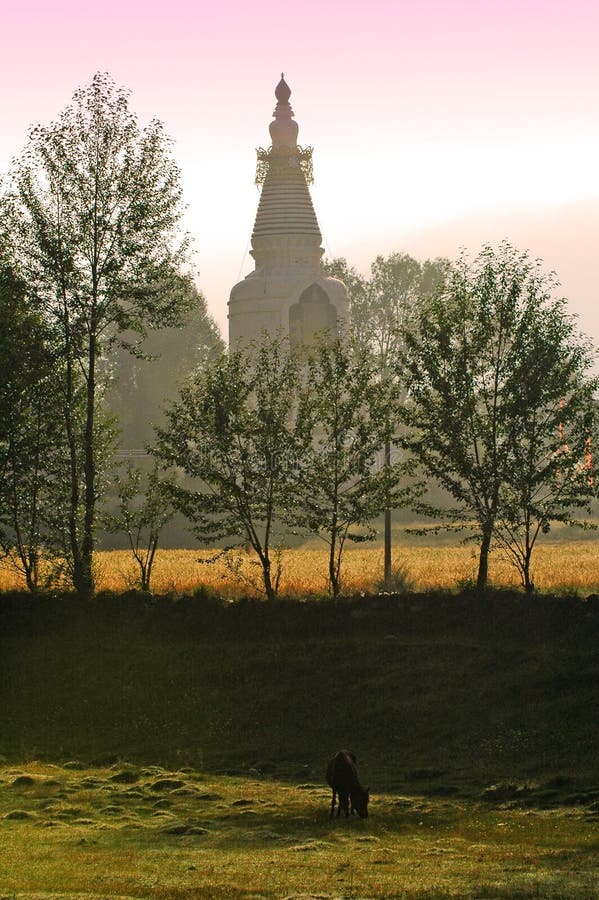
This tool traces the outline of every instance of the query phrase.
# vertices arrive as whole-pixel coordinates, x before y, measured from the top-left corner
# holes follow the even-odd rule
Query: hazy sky
[[[29,125],[55,119],[77,88],[89,83],[95,71],[106,71],[132,92],[131,106],[143,122],[158,116],[175,141],[174,154],[181,168],[188,212],[186,225],[195,238],[199,284],[218,323],[226,335],[226,304],[231,286],[254,267],[247,251],[258,200],[254,179],[256,147],[269,145],[268,127],[275,104],[274,89],[282,70],[291,88],[301,144],[314,146],[314,202],[328,256],[342,256],[366,274],[373,256],[403,249],[417,256],[456,255],[462,245],[475,253],[482,243],[507,239],[541,257],[558,275],[584,330],[599,341],[599,0],[523,0],[443,2],[439,0],[317,0],[286,4],[280,0],[140,2],[136,0],[0,0],[2,31],[0,124],[0,172],[23,147]]]

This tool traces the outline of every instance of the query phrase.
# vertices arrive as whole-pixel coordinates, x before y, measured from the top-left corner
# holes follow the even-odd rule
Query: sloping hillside
[[[597,700],[599,602],[498,593],[365,598],[337,602],[226,604],[200,597],[147,599],[137,594],[101,596],[87,607],[71,595],[33,599],[21,594],[0,595],[0,702],[3,712],[0,751],[9,761],[40,759],[105,763],[122,760],[240,773],[255,769],[281,776],[320,778],[328,755],[340,747],[352,747],[361,762],[364,779],[381,788],[475,795],[498,783],[557,797],[593,788],[599,720]]]

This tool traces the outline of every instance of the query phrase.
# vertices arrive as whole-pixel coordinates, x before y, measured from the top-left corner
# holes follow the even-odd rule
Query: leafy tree
[[[31,307],[24,283],[15,276],[4,245],[0,257],[0,369],[3,375],[0,385],[0,417],[2,424],[0,435],[0,550],[15,569],[21,573],[31,591],[37,590],[43,582],[41,567],[42,557],[59,556],[60,544],[53,526],[55,510],[64,504],[65,442],[61,425],[62,399],[57,378],[60,368],[50,330],[41,318]]]
[[[587,527],[577,516],[580,511],[591,512],[590,502],[595,493],[596,473],[593,451],[597,444],[597,394],[599,378],[590,374],[595,356],[591,344],[577,332],[573,317],[566,313],[564,300],[546,298],[541,312],[533,319],[522,323],[523,339],[536,350],[525,368],[513,374],[521,380],[521,391],[512,413],[518,425],[511,457],[509,481],[502,486],[500,498],[501,514],[495,524],[494,539],[517,569],[526,593],[535,590],[531,569],[532,553],[539,535],[548,533],[553,523]]]
[[[347,290],[350,306],[350,324],[355,330],[354,321],[354,310],[359,309],[365,301],[368,290],[368,280],[352,266],[350,266],[344,257],[335,257],[337,258],[323,260],[323,268],[327,274],[342,281]]]
[[[560,466],[547,455],[564,448],[558,426],[563,420],[578,463],[587,434],[585,422],[595,384],[584,379],[591,359],[588,346],[581,345],[561,302],[552,298],[555,283],[528,254],[503,243],[497,251],[486,245],[472,263],[463,255],[451,268],[444,286],[420,306],[414,323],[404,331],[405,353],[401,356],[399,374],[405,377],[409,398],[402,415],[409,429],[404,442],[430,478],[435,479],[457,502],[455,508],[442,510],[421,505],[423,512],[444,517],[458,527],[467,527],[474,521],[480,544],[477,586],[482,589],[487,582],[489,553],[493,536],[501,533],[504,541],[512,542],[508,532],[532,534],[520,518],[535,515],[542,529],[568,500],[556,487]],[[548,493],[555,499],[548,504],[540,499]]]
[[[427,260],[422,264],[406,253],[394,253],[387,257],[377,256],[371,266],[371,276],[366,294],[359,303],[354,304],[355,330],[363,344],[373,352],[378,363],[380,375],[383,379],[392,379],[394,363],[403,349],[402,331],[415,314],[420,302],[442,284],[448,264],[446,259]],[[392,577],[391,522],[391,496],[385,502],[384,555],[384,583],[390,585]],[[391,468],[393,431],[384,447],[385,467]],[[405,401],[402,395],[400,402]]]
[[[371,266],[369,280],[362,276],[342,258],[333,260],[326,264],[327,272],[345,282],[350,297],[351,327],[353,338],[364,350],[372,354],[376,362],[379,379],[396,379],[396,361],[403,348],[402,330],[416,313],[419,302],[436,290],[442,282],[448,266],[448,260],[439,258],[421,263],[408,254],[396,252],[387,257],[377,256]],[[391,495],[384,507],[384,583],[390,585],[392,578],[391,523]],[[391,470],[393,434],[391,428],[384,447],[385,468]]]
[[[194,489],[177,483],[171,487],[174,506],[188,517],[199,540],[210,546],[221,540],[226,540],[225,552],[242,547],[253,549],[260,567],[262,589],[269,601],[277,596],[280,578],[280,568],[273,547],[276,538],[275,529],[288,502],[289,487],[295,460],[292,424],[297,387],[297,366],[282,341],[265,339],[257,348],[221,355],[196,374],[181,391],[180,398],[167,412],[168,426],[159,429],[155,454],[167,465],[176,466],[197,483]]]
[[[402,346],[402,329],[415,311],[421,298],[426,297],[437,290],[442,283],[449,264],[445,258],[438,258],[421,263],[407,253],[394,252],[387,257],[377,256],[371,265],[369,279],[363,276],[342,257],[324,261],[324,267],[328,274],[340,279],[347,286],[350,303],[352,337],[359,346],[373,353],[382,372],[392,373],[392,367]]]
[[[442,283],[448,262],[444,259],[427,260],[421,263],[408,254],[395,252],[387,257],[377,256],[371,266],[371,273],[366,292],[359,295],[356,301],[352,303],[352,321],[355,334],[362,345],[369,348],[377,359],[382,372],[391,374],[391,367],[402,347],[402,329],[414,313],[421,299],[431,294]]]
[[[160,122],[154,120],[142,131],[128,105],[127,91],[117,87],[108,75],[97,73],[89,86],[79,90],[56,122],[31,129],[27,148],[14,167],[12,191],[5,203],[15,237],[20,272],[60,342],[62,360],[63,423],[68,447],[70,504],[67,522],[74,587],[86,597],[93,592],[94,582],[92,562],[97,503],[103,487],[97,443],[97,414],[102,385],[101,359],[113,345],[131,332],[143,336],[148,328],[177,323],[190,304],[189,280],[181,275],[187,244],[176,237],[182,210],[179,172],[170,155],[170,143]],[[82,434],[78,429],[75,398],[81,376],[85,392],[85,410]],[[82,505],[82,522],[77,514]]]
[[[348,342],[323,340],[308,359],[304,387],[300,395],[296,431],[299,450],[295,501],[290,521],[319,536],[329,545],[328,573],[331,593],[337,598],[341,587],[341,567],[343,552],[347,540],[366,540],[375,536],[370,523],[381,511],[388,496],[397,497],[398,469],[380,466],[380,453],[394,421],[386,413],[395,406],[394,383],[377,378],[377,368],[372,356],[363,352],[355,353]]]
[[[172,518],[174,513],[168,488],[160,479],[158,463],[145,476],[141,469],[130,463],[126,467],[124,475],[116,478],[116,490],[118,507],[116,511],[104,517],[103,523],[108,533],[126,533],[131,552],[139,571],[138,585],[142,591],[150,591],[152,572],[162,527]]]
[[[180,324],[150,330],[135,354],[125,349],[115,348],[106,401],[110,409],[117,417],[120,429],[121,446],[126,450],[140,450],[153,442],[155,426],[164,424],[164,408],[167,403],[175,401],[180,388],[188,377],[212,356],[222,352],[224,345],[216,325],[208,313],[204,297],[191,285],[190,290],[191,307]],[[135,403],[130,402],[134,395]]]

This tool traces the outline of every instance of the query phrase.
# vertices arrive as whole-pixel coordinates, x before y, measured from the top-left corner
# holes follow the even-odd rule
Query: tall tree
[[[179,401],[167,411],[168,426],[159,429],[155,453],[162,462],[183,471],[193,484],[174,483],[171,490],[175,507],[190,520],[194,533],[200,541],[212,547],[216,541],[226,541],[225,551],[243,547],[252,549],[260,566],[262,590],[268,599],[275,599],[281,572],[276,560],[276,529],[289,502],[290,486],[296,463],[292,425],[297,397],[297,365],[282,341],[265,339],[258,347],[224,354],[210,362],[182,388]]]
[[[382,466],[377,460],[394,424],[393,416],[387,414],[397,406],[394,382],[377,378],[377,366],[371,355],[362,351],[355,352],[350,343],[342,339],[335,341],[321,341],[308,359],[305,374],[305,385],[300,395],[296,431],[299,454],[296,471],[296,495],[290,521],[322,538],[328,545],[329,559],[328,568],[330,591],[337,598],[341,588],[341,567],[346,540],[365,540],[375,536],[370,522],[382,511],[387,498],[397,497],[398,469]]]
[[[41,563],[61,554],[60,539],[54,527],[56,511],[64,509],[65,442],[61,422],[62,400],[59,375],[62,365],[48,324],[32,309],[25,284],[16,277],[9,260],[6,245],[3,240],[0,249],[0,354],[0,420],[2,424],[0,431],[0,549],[16,570],[20,572],[30,590],[36,591],[43,582]]]
[[[583,348],[564,312],[564,301],[554,300],[555,279],[543,273],[539,262],[504,242],[497,251],[486,245],[472,263],[464,254],[452,267],[444,286],[420,306],[416,321],[403,332],[406,348],[399,364],[410,396],[402,415],[409,429],[404,442],[430,478],[436,480],[457,502],[454,508],[441,510],[423,506],[423,510],[466,528],[474,521],[480,544],[477,586],[482,589],[487,583],[489,553],[494,533],[514,517],[516,508],[533,510],[531,491],[551,485],[560,466],[546,465],[546,453],[559,450],[558,424],[560,419],[582,429],[575,442],[579,460],[581,443],[587,439],[583,421],[574,415],[578,405],[573,399],[581,389],[586,410],[595,385],[584,380],[590,359],[589,350]],[[560,408],[561,391],[572,404],[572,420],[566,415],[567,407]],[[523,477],[528,486],[523,492],[521,484]]]
[[[101,383],[100,359],[122,336],[132,332],[143,336],[148,328],[176,323],[190,302],[189,279],[181,274],[187,246],[178,231],[182,210],[179,170],[170,156],[170,143],[160,122],[155,120],[142,130],[130,109],[127,91],[116,86],[109,75],[97,73],[89,86],[79,90],[56,122],[31,129],[26,150],[13,167],[13,188],[8,204],[21,275],[38,299],[41,311],[60,337],[63,360],[64,427],[69,451],[70,508],[68,514],[68,531],[75,589],[88,597],[94,589],[92,561],[97,502],[101,492],[97,439],[97,414]],[[74,417],[77,377],[84,378],[85,410],[81,440]],[[76,512],[83,506],[82,522]]]
[[[590,503],[596,492],[596,457],[598,413],[596,398],[599,387],[599,377],[591,374],[596,355],[589,341],[578,333],[573,317],[566,312],[564,299],[546,299],[536,317],[522,321],[522,337],[535,351],[526,361],[526,366],[513,374],[521,384],[511,413],[518,424],[511,459],[508,482],[501,487],[500,514],[495,524],[494,539],[518,571],[525,591],[532,592],[535,586],[531,567],[533,550],[539,535],[548,533],[555,522],[581,527],[587,525],[579,517],[581,512],[591,513]]]
[[[364,278],[342,258],[326,263],[327,272],[345,282],[350,298],[351,329],[354,340],[376,360],[379,379],[395,380],[397,359],[403,348],[402,331],[416,313],[419,302],[437,289],[442,282],[448,266],[447,259],[438,258],[421,263],[407,253],[395,252],[386,257],[378,255],[371,265],[369,280]],[[389,585],[392,577],[391,500],[389,495],[384,510],[384,583]],[[393,434],[392,428],[384,447],[385,468],[391,471]],[[400,395],[397,402],[404,402]]]

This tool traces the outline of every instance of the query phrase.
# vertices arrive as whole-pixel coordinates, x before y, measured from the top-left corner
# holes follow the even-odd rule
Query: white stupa
[[[268,150],[258,149],[257,183],[263,185],[251,240],[251,254],[255,261],[255,270],[232,288],[229,301],[229,343],[232,348],[251,341],[259,341],[264,333],[289,335],[292,345],[309,344],[316,333],[326,331],[333,335],[337,334],[348,315],[347,291],[342,282],[327,275],[322,268],[322,237],[315,214],[308,186],[312,179],[312,150],[297,145],[298,128],[289,100],[291,92],[282,75],[275,91],[277,102],[273,121],[269,127],[272,145]]]

